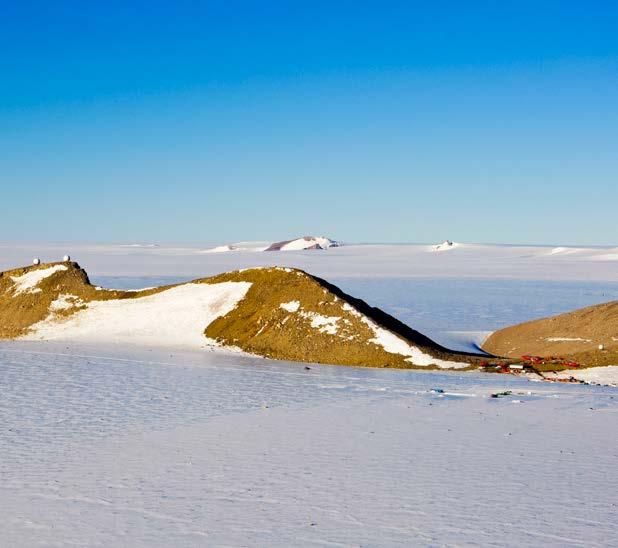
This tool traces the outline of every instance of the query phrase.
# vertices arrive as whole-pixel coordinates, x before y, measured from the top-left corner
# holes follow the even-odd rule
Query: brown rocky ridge
[[[483,343],[482,348],[488,352],[512,358],[517,358],[523,355],[541,356],[546,362],[557,361],[568,361],[586,367],[618,364],[618,300],[606,303],[592,306],[555,316],[531,321],[502,329],[495,332]],[[555,369],[550,362],[547,367]]]
[[[184,288],[190,292],[204,285],[247,287],[246,293],[229,310],[198,326],[204,344],[235,347],[247,352],[270,358],[329,364],[378,367],[437,369],[476,369],[486,356],[448,350],[384,312],[346,294],[332,284],[299,270],[279,267],[259,268],[235,271],[187,283],[136,291],[104,290],[91,284],[85,271],[75,262],[41,264],[0,273],[0,339],[15,339],[22,338],[72,340],[73,334],[88,327],[99,336],[98,342],[114,342],[113,337],[104,339],[110,310],[120,314],[134,310],[141,303],[151,303]],[[179,318],[177,309],[172,317],[162,313],[147,318],[162,333],[177,328]]]

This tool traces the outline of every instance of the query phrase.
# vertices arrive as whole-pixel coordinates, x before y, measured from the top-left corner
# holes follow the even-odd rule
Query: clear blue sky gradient
[[[446,238],[472,242],[618,244],[618,3],[606,1],[482,2],[447,1],[298,1],[50,2],[3,2],[0,27],[0,240],[181,241],[227,241],[282,238],[315,232],[350,241],[435,242]]]

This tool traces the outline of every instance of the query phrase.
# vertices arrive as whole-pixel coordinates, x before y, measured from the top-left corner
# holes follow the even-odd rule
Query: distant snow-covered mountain
[[[445,241],[439,244],[432,247],[432,251],[444,251],[456,248],[461,244],[449,240],[445,240]]]
[[[342,245],[341,243],[326,237],[320,236],[306,236],[295,239],[280,241],[272,243],[264,242],[243,242],[218,246],[205,251],[208,253],[222,253],[236,251],[287,251],[310,250],[324,250],[333,247],[338,247]]]
[[[280,251],[303,250],[308,250],[312,249],[323,250],[333,247],[339,247],[341,243],[325,237],[305,236],[297,239],[276,242],[270,245],[265,251]]]

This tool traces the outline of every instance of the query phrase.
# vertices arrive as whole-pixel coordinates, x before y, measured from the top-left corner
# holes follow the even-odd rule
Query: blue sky
[[[606,1],[566,2],[320,1],[110,2],[5,2],[0,23],[0,240],[179,241],[233,241],[245,239],[274,239],[318,233],[349,241],[432,242],[447,238],[467,242],[618,244],[618,3]]]

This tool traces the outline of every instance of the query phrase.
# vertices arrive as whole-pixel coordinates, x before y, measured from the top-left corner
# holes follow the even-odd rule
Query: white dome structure
[[[67,262],[70,261],[71,258],[70,257],[68,254],[65,254],[63,257],[63,262]]]
[[[39,258],[34,258],[32,262],[34,266],[35,265],[39,265],[41,262]]]

